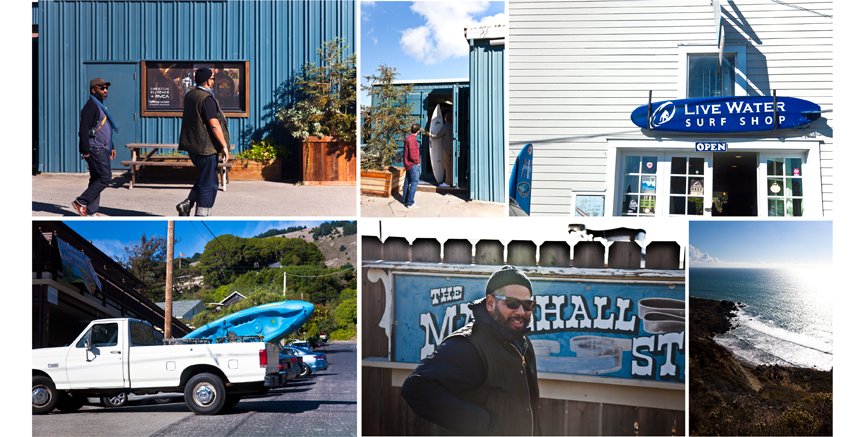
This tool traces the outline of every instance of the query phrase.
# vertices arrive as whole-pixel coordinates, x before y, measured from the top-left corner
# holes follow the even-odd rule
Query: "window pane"
[[[108,324],[104,324],[94,325],[91,331],[91,336],[92,346],[97,347],[103,347],[116,346],[118,338],[118,327],[116,323],[112,323]]]
[[[685,210],[686,198],[684,197],[670,197],[670,214],[685,214]]]
[[[643,157],[643,163],[642,174],[656,174],[657,168],[657,163],[658,157]]]
[[[704,178],[689,178],[688,188],[689,187],[687,194],[695,196],[702,196],[704,193]]]
[[[687,194],[686,191],[687,185],[686,181],[687,177],[671,177],[670,186],[670,190],[671,194]]]
[[[699,175],[703,174],[704,168],[704,158],[690,158],[688,174],[695,175]]]
[[[768,215],[772,217],[780,216],[784,215],[783,203],[783,199],[769,199],[769,210]]]
[[[627,193],[634,193],[638,192],[639,188],[639,176],[626,176],[624,185],[626,188],[624,192]]]
[[[791,216],[803,216],[803,199],[790,199],[791,207],[787,210],[787,214]]]
[[[639,206],[639,213],[644,214],[654,214],[655,208],[655,204],[656,200],[655,196],[641,196]]]
[[[641,176],[641,184],[640,193],[656,193],[656,176]]]
[[[787,184],[786,191],[786,196],[803,196],[802,184],[802,180],[799,178],[790,178],[786,180]]]
[[[801,172],[802,160],[801,158],[786,158],[785,161],[786,167],[786,171],[785,176],[804,176]]]
[[[703,206],[704,202],[702,197],[692,197],[688,199],[688,215],[702,215],[704,210]]]
[[[783,175],[783,158],[767,158],[768,176],[779,176]]]
[[[768,196],[781,196],[783,192],[783,185],[784,187],[783,179],[769,178],[768,181]]]
[[[637,156],[626,156],[625,159],[625,173],[638,173],[640,166],[640,161],[641,157]]]
[[[718,54],[690,54],[688,58],[688,81],[687,98],[734,96],[735,75],[734,71],[735,55],[725,53],[721,71],[718,74]]]
[[[671,160],[671,174],[685,174],[687,163],[687,158],[681,157],[673,157]]]
[[[622,209],[625,214],[633,214],[637,212],[638,208],[638,196],[632,195],[626,195],[623,202]]]

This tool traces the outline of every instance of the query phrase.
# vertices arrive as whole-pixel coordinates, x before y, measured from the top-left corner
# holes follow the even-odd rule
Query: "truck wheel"
[[[238,394],[227,394],[225,401],[220,412],[226,411],[238,404],[242,397],[242,395]]]
[[[300,376],[307,377],[305,376],[310,376],[312,372],[310,366],[304,363],[302,366]]]
[[[184,392],[186,404],[196,415],[211,415],[216,414],[220,411],[226,400],[226,389],[222,380],[217,376],[210,373],[202,373],[194,376],[187,382]]]
[[[33,386],[32,391],[32,414],[47,414],[54,410],[59,398],[58,392],[53,382],[48,376],[36,375],[32,377]]]
[[[68,395],[66,396],[60,396],[57,403],[56,408],[64,413],[71,413],[76,411],[80,409],[87,401],[85,397],[76,397]]]
[[[101,397],[101,403],[106,407],[122,407],[127,405],[128,399],[126,393],[120,393],[113,396],[105,396]]]

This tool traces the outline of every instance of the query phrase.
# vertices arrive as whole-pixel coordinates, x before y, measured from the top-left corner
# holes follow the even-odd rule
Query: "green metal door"
[[[459,90],[458,85],[453,85],[452,98],[453,109],[452,114],[452,133],[453,131],[452,169],[446,169],[445,171],[450,173],[453,175],[452,180],[454,188],[459,188],[459,157],[460,153],[459,130]]]

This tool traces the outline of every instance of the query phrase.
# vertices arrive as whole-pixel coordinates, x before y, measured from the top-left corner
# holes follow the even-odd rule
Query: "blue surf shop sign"
[[[532,170],[533,154],[533,145],[529,143],[525,145],[518,155],[511,171],[509,183],[509,197],[515,200],[518,205],[525,213],[530,215],[531,197]]]
[[[631,113],[631,121],[641,128],[648,128],[659,131],[698,133],[736,133],[807,127],[811,121],[818,119],[821,115],[821,109],[819,105],[806,100],[788,97],[714,97],[708,98],[669,100],[640,106]]]
[[[532,278],[535,299],[538,303],[527,336],[533,344],[539,372],[590,375],[631,379],[682,382],[685,378],[684,321],[684,285],[593,282],[571,278]],[[394,296],[395,361],[417,363],[430,354],[451,333],[473,320],[468,304],[485,296],[486,276],[430,274],[393,274]]]

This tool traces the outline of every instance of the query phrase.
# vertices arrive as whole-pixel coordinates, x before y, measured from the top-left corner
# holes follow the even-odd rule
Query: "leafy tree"
[[[158,236],[148,237],[142,233],[141,239],[124,247],[124,254],[116,259],[119,263],[137,278],[143,282],[144,287],[141,291],[143,295],[153,302],[159,302],[164,301],[165,291],[167,248],[166,238]]]
[[[411,114],[411,107],[408,101],[408,96],[413,90],[413,85],[393,85],[395,78],[399,75],[394,67],[389,67],[385,64],[381,64],[378,69],[377,74],[365,77],[373,86],[362,85],[363,89],[376,101],[376,106],[364,106],[363,135],[365,145],[361,159],[361,169],[386,170],[393,162],[400,144],[410,132],[411,124],[420,120],[413,120]]]

